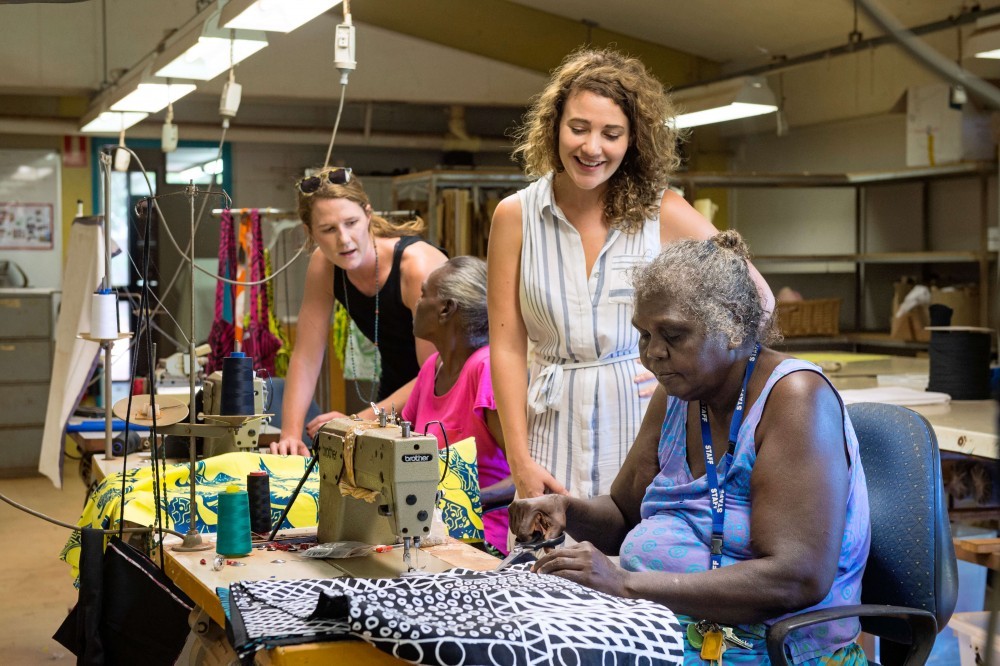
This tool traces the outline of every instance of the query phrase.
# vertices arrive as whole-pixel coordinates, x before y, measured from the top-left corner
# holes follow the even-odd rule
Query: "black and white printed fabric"
[[[533,574],[523,569],[484,572],[456,569],[444,573],[411,575],[394,579],[340,579],[301,581],[245,581],[231,586],[232,623],[237,650],[250,655],[256,647],[348,637],[360,638],[397,657],[418,664],[472,664],[495,665],[534,664],[619,666],[680,664],[684,660],[681,627],[670,609],[651,601],[624,599],[601,593],[554,576]],[[239,637],[237,626],[245,628],[245,635]]]

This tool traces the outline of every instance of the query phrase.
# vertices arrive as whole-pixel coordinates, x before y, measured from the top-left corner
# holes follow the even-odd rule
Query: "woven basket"
[[[778,325],[782,334],[786,337],[818,336],[835,335],[839,334],[839,314],[842,298],[831,298],[777,303],[776,308]]]

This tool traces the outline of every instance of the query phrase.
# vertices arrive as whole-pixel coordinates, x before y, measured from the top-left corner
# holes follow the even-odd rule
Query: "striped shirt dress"
[[[644,369],[638,364],[638,335],[632,325],[633,299],[630,270],[651,260],[659,251],[659,220],[650,218],[636,234],[611,229],[591,273],[588,277],[582,240],[555,202],[550,173],[519,192],[522,214],[522,242],[519,299],[529,341],[528,444],[531,457],[561,482],[573,496],[585,498],[607,493],[638,432],[649,399],[640,398],[633,378]]]

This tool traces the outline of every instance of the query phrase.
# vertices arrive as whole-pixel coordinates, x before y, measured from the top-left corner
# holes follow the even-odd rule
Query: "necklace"
[[[380,288],[378,267],[379,269],[378,251],[374,236],[373,237],[373,248],[375,256],[375,300],[374,323],[374,338],[375,356],[373,366],[373,373],[368,399],[363,395],[357,381],[358,375],[356,367],[356,356],[358,352],[354,349],[353,336],[348,335],[348,353],[350,357],[352,373],[355,378],[355,390],[360,400],[366,404],[374,403],[377,395],[380,373],[379,332],[379,294]],[[349,303],[347,272],[342,270],[342,276],[344,292],[344,306],[348,316],[352,320]]]

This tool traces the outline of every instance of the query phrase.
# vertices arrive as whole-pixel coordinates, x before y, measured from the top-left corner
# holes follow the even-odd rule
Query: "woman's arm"
[[[695,209],[682,197],[671,190],[666,190],[661,202],[660,225],[660,237],[663,244],[682,239],[704,240],[718,234],[719,230],[706,218]],[[752,263],[748,261],[748,269],[758,289],[764,309],[767,313],[773,312],[775,303],[774,295],[766,281]]]
[[[588,542],[601,552],[608,554],[617,554],[626,535],[639,520],[640,507],[646,489],[659,471],[658,454],[659,431],[665,414],[667,398],[663,389],[658,387],[651,400],[637,437],[612,485],[610,494],[588,499],[551,495],[515,502],[510,508],[510,530],[523,541],[538,531],[549,539],[564,531],[577,540]]]
[[[488,271],[487,294],[490,330],[490,353],[492,382],[505,440],[505,450],[519,496],[523,498],[539,496],[548,490],[557,493],[565,493],[566,489],[547,471],[535,462],[529,454],[527,436],[527,335],[520,309],[519,296],[520,255],[522,247],[521,208],[517,195],[512,195],[503,200],[496,209],[491,226],[487,257]]]
[[[308,455],[309,451],[302,440],[305,414],[313,397],[326,348],[334,299],[332,288],[333,268],[318,249],[313,252],[307,268],[303,298],[296,325],[296,339],[287,374],[283,398],[281,439],[270,445],[271,453]]]
[[[514,499],[515,488],[512,475],[480,489],[482,507],[484,512],[492,508],[507,505]],[[498,447],[506,453],[506,446],[498,411],[490,409],[485,409],[484,414],[487,427]]]
[[[836,573],[845,524],[849,477],[841,408],[838,398],[818,374],[798,371],[777,382],[757,430],[758,455],[751,478],[751,545],[755,558],[699,573],[628,572],[610,568],[604,557],[589,543],[552,552],[539,560],[536,571],[557,574],[619,596],[650,599],[666,605],[676,612],[732,625],[759,622],[817,604],[827,595]]]

